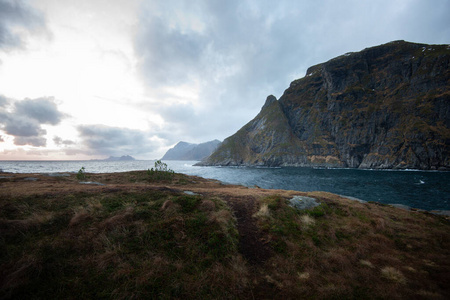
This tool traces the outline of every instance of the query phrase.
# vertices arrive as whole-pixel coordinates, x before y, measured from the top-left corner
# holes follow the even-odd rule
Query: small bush
[[[308,211],[308,214],[313,217],[321,217],[325,215],[328,209],[329,208],[325,205],[327,204],[322,204],[318,206],[317,206],[312,209]]]
[[[155,167],[148,170],[147,173],[151,181],[156,181],[163,180],[172,181],[175,174],[173,170],[169,169],[166,163],[164,163],[160,160],[159,160],[155,162],[154,166]]]
[[[86,180],[85,168],[83,167],[81,167],[76,176],[77,179],[80,180]]]

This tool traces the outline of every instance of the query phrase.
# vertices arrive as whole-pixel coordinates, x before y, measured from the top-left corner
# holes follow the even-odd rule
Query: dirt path
[[[237,227],[239,234],[239,250],[243,257],[248,261],[250,265],[259,265],[265,262],[272,254],[270,249],[264,242],[261,234],[256,225],[253,217],[251,216],[256,212],[255,203],[255,199],[248,197],[245,200],[241,198],[230,198],[226,199],[226,200],[232,209],[237,219]]]

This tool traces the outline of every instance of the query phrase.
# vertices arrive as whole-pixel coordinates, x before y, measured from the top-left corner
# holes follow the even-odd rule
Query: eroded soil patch
[[[239,248],[240,252],[251,265],[259,265],[266,261],[272,254],[270,248],[264,242],[263,236],[256,225],[254,218],[252,217],[255,212],[255,199],[248,197],[246,199],[229,197],[226,201],[231,207],[237,220],[237,227],[239,234]]]

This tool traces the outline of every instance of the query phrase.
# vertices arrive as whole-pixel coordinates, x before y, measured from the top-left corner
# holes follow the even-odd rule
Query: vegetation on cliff
[[[207,159],[201,164],[208,165],[257,165],[280,166],[313,166],[367,168],[383,168],[450,169],[450,45],[428,45],[398,41],[367,49],[357,53],[349,53],[326,62],[309,68],[305,77],[294,81],[278,101],[271,101],[269,105],[265,105],[257,117],[228,139]],[[271,115],[276,115],[276,120],[269,121]]]
[[[145,171],[107,174],[87,174],[90,180],[104,185],[80,183],[74,174],[67,176],[24,174],[0,174],[0,299],[86,298],[143,299],[259,299],[263,298],[370,299],[407,299],[416,298],[445,299],[450,296],[450,222],[447,218],[418,211],[409,211],[374,203],[360,203],[332,194],[320,192],[305,193],[293,191],[269,190],[222,184],[215,181],[175,174],[171,180],[156,181]],[[307,209],[297,209],[288,205],[294,196],[314,197],[320,205]]]

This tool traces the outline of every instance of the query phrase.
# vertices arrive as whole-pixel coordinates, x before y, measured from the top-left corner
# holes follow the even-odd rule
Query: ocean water
[[[384,170],[332,169],[302,168],[219,167],[194,167],[195,161],[165,161],[172,170],[181,173],[219,180],[225,183],[237,184],[272,189],[285,189],[303,191],[325,191],[356,198],[366,201],[374,201],[387,204],[400,204],[415,208],[430,210],[450,210],[450,172],[403,170],[402,171]],[[138,160],[134,161],[0,161],[0,169],[5,172],[22,173],[33,173],[76,172],[83,166],[88,173],[117,172],[139,170],[146,170],[154,166],[154,161]]]

